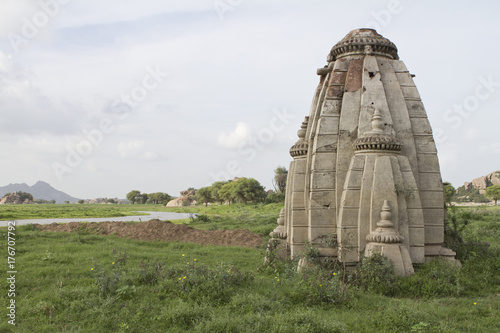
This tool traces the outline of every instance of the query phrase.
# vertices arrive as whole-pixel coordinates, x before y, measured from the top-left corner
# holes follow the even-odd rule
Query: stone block
[[[308,230],[310,230],[309,239],[310,239],[312,243],[318,244],[318,243],[322,244],[326,238],[327,237],[332,235],[335,234],[336,228],[335,226],[331,227],[312,227]]]
[[[425,250],[424,246],[411,246],[409,250],[410,255],[412,262],[413,263],[423,263],[425,260]]]
[[[425,233],[425,242],[426,246],[429,244],[442,244],[444,239],[444,228],[440,227],[426,226]]]
[[[312,161],[312,170],[316,171],[327,170],[335,172],[335,163],[336,153],[332,152],[317,152],[313,154]]]
[[[336,152],[337,148],[337,146],[338,136],[333,134],[325,134],[321,135],[317,135],[314,141],[314,146],[315,152]]]
[[[304,189],[305,183],[305,174],[297,173],[295,173],[293,179],[293,184],[292,184],[294,191],[300,191]]]
[[[403,61],[399,60],[391,60],[390,62],[395,72],[408,72],[408,70],[405,65]]]
[[[329,83],[329,85],[344,85],[346,80],[347,72],[345,71],[336,70],[334,69],[331,73]]]
[[[356,229],[358,225],[359,209],[358,207],[341,207],[341,211],[339,215],[339,220],[337,224],[342,227],[356,227]]]
[[[361,183],[363,175],[363,171],[359,170],[353,170],[352,167],[348,176],[349,177],[346,181],[345,188],[348,189],[358,189],[361,187]]]
[[[339,100],[325,99],[321,111],[321,115],[339,115],[340,113],[341,108],[342,104],[342,100]]]
[[[425,227],[430,226],[443,226],[444,224],[445,211],[443,206],[443,208],[429,208],[423,209],[424,223]]]
[[[342,98],[344,93],[344,85],[330,85],[332,86],[328,86],[327,90],[326,97],[327,98],[331,99]]]
[[[410,226],[409,229],[409,242],[410,246],[424,246],[425,240],[425,230],[423,225],[419,226]]]
[[[292,234],[292,243],[295,244],[302,244],[309,240],[308,237],[309,232],[307,227],[293,227]]]
[[[420,98],[420,96],[416,87],[414,86],[401,86],[401,91],[402,91],[405,98],[418,99]]]
[[[422,208],[440,208],[442,209],[444,205],[443,192],[429,191],[421,191],[420,194]]]
[[[292,206],[297,209],[302,210],[300,209],[305,209],[305,196],[304,192],[293,192],[292,195]]]
[[[361,190],[355,189],[349,189],[344,191],[344,194],[341,201],[341,205],[349,207],[359,207],[360,205],[360,200]]]
[[[396,72],[395,74],[398,80],[399,84],[408,86],[413,85],[414,85],[414,83],[409,72]]]
[[[435,143],[433,138],[430,134],[429,136],[416,136],[415,139],[415,143],[417,154],[420,153],[437,153]]]
[[[418,187],[419,187],[420,191],[443,191],[443,186],[441,176],[439,172],[435,172],[423,173],[421,171],[420,176],[420,183]],[[423,196],[422,192],[420,195],[422,201],[422,194]]]
[[[336,210],[328,208],[320,208],[316,209],[309,209],[309,225],[312,227],[330,227],[332,228],[336,227],[336,223],[335,219],[336,215]]]
[[[310,205],[310,208],[335,208],[335,190],[331,189],[333,190],[311,191],[310,194],[309,200]]]
[[[321,172],[313,171],[311,175],[311,188],[312,190],[323,189],[331,190],[335,188],[335,184],[334,181],[335,177],[335,173],[331,172]]]
[[[294,228],[298,226],[301,227],[307,227],[308,225],[306,211],[304,210],[293,210],[292,213],[292,227]]]
[[[431,154],[419,154],[417,157],[418,167],[418,171],[421,172],[439,172],[440,169],[438,160],[437,155]]]
[[[317,135],[330,134],[337,135],[338,133],[338,128],[339,118],[337,117],[322,117],[319,119]]]
[[[429,122],[427,118],[419,117],[415,118],[410,118],[412,129],[414,134],[417,135],[425,134],[428,135],[432,135],[432,131]]]

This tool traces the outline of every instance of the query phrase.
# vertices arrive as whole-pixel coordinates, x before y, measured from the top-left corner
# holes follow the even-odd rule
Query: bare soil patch
[[[92,233],[103,235],[108,235],[112,234],[121,237],[149,241],[190,242],[205,245],[228,246],[255,247],[261,245],[263,240],[261,236],[246,230],[217,230],[211,231],[194,229],[186,225],[176,224],[167,221],[153,220],[146,222],[137,223],[115,222],[95,222],[87,223],[75,222],[59,224],[55,223],[44,225],[35,224],[35,227],[41,230],[59,232],[69,232],[88,231]]]

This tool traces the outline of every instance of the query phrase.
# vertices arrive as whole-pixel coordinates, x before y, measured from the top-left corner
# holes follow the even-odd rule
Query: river
[[[73,222],[101,222],[114,221],[133,222],[137,222],[148,221],[152,219],[167,220],[185,219],[195,214],[187,213],[159,212],[140,211],[139,213],[146,213],[150,215],[132,216],[119,217],[97,218],[57,218],[35,219],[16,220],[16,225],[36,224],[66,223]],[[9,221],[0,221],[0,227],[7,226]]]

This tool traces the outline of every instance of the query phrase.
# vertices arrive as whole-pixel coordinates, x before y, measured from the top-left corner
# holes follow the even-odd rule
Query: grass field
[[[489,250],[475,243],[462,244],[463,265],[461,269],[439,262],[422,265],[412,277],[400,278],[393,275],[382,258],[367,260],[355,272],[345,273],[334,265],[297,274],[294,263],[277,261],[270,265],[263,265],[265,248],[214,247],[185,243],[147,242],[81,232],[74,234],[42,232],[29,225],[16,227],[16,284],[16,328],[7,323],[8,282],[1,297],[5,313],[0,324],[0,332],[496,332],[500,331],[500,241],[498,237],[500,218],[498,209],[472,211],[459,208],[457,222],[462,236],[475,242],[488,240],[492,243]],[[206,216],[183,222],[202,229],[247,228],[263,234],[275,226],[280,205],[223,206],[221,207],[188,207],[167,210],[197,213]],[[137,205],[126,209],[151,210],[155,207]],[[7,241],[0,244],[7,265]],[[7,228],[0,228],[0,238],[7,239]]]

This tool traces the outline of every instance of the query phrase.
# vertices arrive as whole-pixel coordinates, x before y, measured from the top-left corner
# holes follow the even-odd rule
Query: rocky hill
[[[58,203],[65,203],[65,201],[69,201],[70,203],[77,202],[79,199],[71,196],[65,193],[54,188],[49,184],[43,181],[39,181],[32,186],[30,186],[24,183],[20,184],[10,184],[6,186],[0,188],[0,198],[8,193],[19,192],[26,192],[32,194],[34,199],[41,199],[49,201],[54,200]]]
[[[29,193],[18,191],[20,192],[14,192],[7,195],[4,195],[0,200],[0,205],[15,204],[33,204],[33,198],[31,194]]]
[[[465,190],[468,191],[475,189],[479,190],[479,194],[484,194],[485,189],[490,186],[495,185],[500,185],[500,170],[499,170],[488,174],[488,175],[480,177],[475,179],[470,182],[465,182],[464,185]]]

